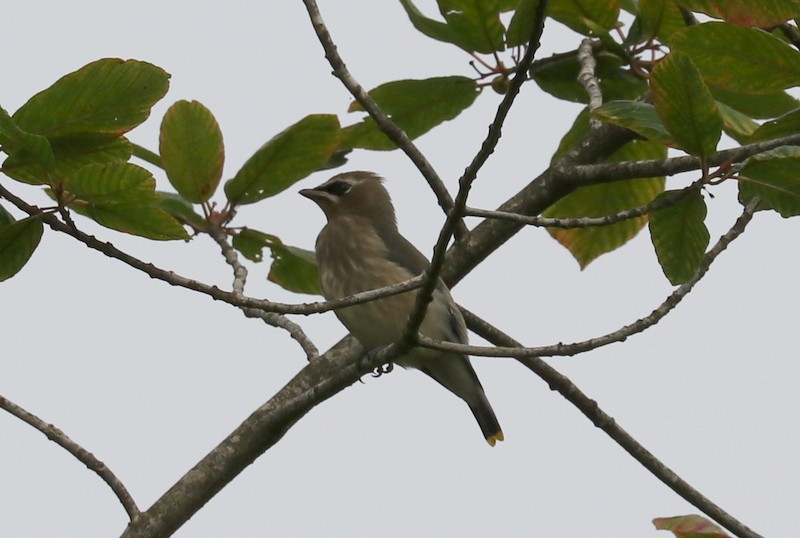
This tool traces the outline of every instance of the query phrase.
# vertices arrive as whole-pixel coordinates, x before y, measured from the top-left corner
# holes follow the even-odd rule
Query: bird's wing
[[[417,248],[398,232],[391,233],[378,230],[379,235],[387,248],[387,257],[393,262],[404,268],[410,273],[409,278],[423,273],[430,265],[429,261]],[[466,326],[462,316],[451,295],[449,290],[441,279],[439,278],[435,294],[442,294],[451,315],[449,321],[449,327],[452,333],[448,340],[461,343],[468,343],[468,338]]]

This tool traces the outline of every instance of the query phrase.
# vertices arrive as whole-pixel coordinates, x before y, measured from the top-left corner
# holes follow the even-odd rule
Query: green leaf
[[[322,295],[319,280],[319,276],[314,253],[310,251],[289,246],[282,248],[271,248],[273,262],[268,276],[269,280],[290,291],[314,295]]]
[[[104,226],[118,231],[155,240],[185,240],[189,239],[187,232],[179,222],[158,205],[158,201],[151,203],[117,203],[105,205],[88,205],[77,212],[84,214]],[[78,207],[72,206],[75,210]]]
[[[192,203],[184,199],[178,194],[160,191],[156,191],[156,195],[159,199],[158,205],[173,217],[183,224],[188,225],[195,230],[204,231],[208,230],[208,221],[203,217],[195,212]]]
[[[286,289],[298,293],[321,295],[318,271],[313,252],[285,245],[276,236],[248,228],[244,228],[233,237],[232,246],[248,259],[255,262],[261,262],[263,258],[263,248],[269,248],[273,260],[268,279]]]
[[[405,80],[386,83],[372,90],[368,93],[406,134],[413,139],[420,136],[441,123],[454,118],[473,103],[480,91],[475,81],[466,77],[453,76],[418,80]],[[342,147],[353,147],[376,150],[391,150],[397,147],[380,131],[373,119],[368,117],[361,122],[343,129]],[[355,101],[349,111],[361,110],[360,105]]]
[[[81,200],[93,204],[99,204],[156,202],[155,190],[155,179],[149,171],[136,165],[128,163],[115,162],[107,164],[96,164],[88,165],[82,168],[64,182],[64,190]]]
[[[656,112],[655,108],[652,104],[636,101],[612,101],[601,106],[593,111],[593,115],[604,121],[632,130],[648,140],[664,145],[673,145],[672,139]]]
[[[338,149],[341,130],[336,115],[318,115],[308,116],[278,134],[261,147],[244,165],[233,178],[225,184],[225,192],[229,200],[235,204],[247,204],[259,201],[279,193],[310,174],[326,166],[334,151]]]
[[[0,281],[4,281],[10,278],[20,271],[30,258],[40,241],[43,231],[42,221],[37,217],[29,217],[0,228]]]
[[[665,275],[674,286],[685,283],[696,273],[710,240],[710,236],[704,222],[707,212],[706,205],[701,194],[697,192],[682,197],[677,203],[654,212],[650,217],[649,228],[652,241],[660,264]],[[660,196],[671,196],[678,191],[666,191]]]
[[[722,102],[752,118],[761,119],[768,119],[780,116],[800,107],[800,101],[783,91],[754,94],[743,94],[710,86],[710,90],[718,102]]]
[[[15,222],[17,220],[0,204],[0,230]]]
[[[584,87],[578,82],[577,77],[580,70],[580,64],[574,54],[553,60],[548,60],[536,63],[530,70],[530,75],[543,90],[558,98],[574,102],[588,103],[588,96]],[[642,79],[621,67],[622,60],[614,54],[603,51],[595,53],[597,64],[595,72],[600,82],[600,86],[604,101],[610,101],[624,99],[633,99],[642,95],[647,89],[647,83]]]
[[[707,157],[714,153],[717,144],[721,136],[722,122],[714,99],[710,91],[703,82],[697,69],[688,56],[678,52],[673,52],[661,61],[651,72],[651,87],[652,97],[656,112],[677,144],[688,153],[702,157]]]
[[[0,107],[0,145],[2,145],[3,151],[9,155],[14,155],[33,160],[46,171],[51,171],[55,165],[55,157],[49,141],[45,137],[28,133],[20,129],[4,108]]]
[[[194,203],[207,202],[214,193],[221,179],[224,161],[224,149],[222,133],[214,116],[205,106],[196,101],[178,101],[168,109],[161,124],[159,149],[163,165],[171,184],[185,199]]]
[[[763,123],[753,134],[750,138],[750,142],[757,142],[779,138],[800,133],[800,109],[788,113],[774,120]]]
[[[719,22],[711,22],[684,28],[671,36],[671,45],[673,51],[679,51],[689,55],[702,74],[704,79],[708,84],[721,88],[743,93],[766,93],[779,91],[794,86],[800,85],[800,53],[775,36],[761,30],[735,26]]]
[[[752,136],[760,125],[748,116],[736,110],[721,102],[717,102],[717,106],[723,123],[723,128],[728,135],[739,143],[746,143],[750,142]]]
[[[411,0],[400,0],[402,5],[410,19],[414,27],[420,32],[433,39],[457,45],[463,49],[468,50],[468,45],[462,41],[455,31],[449,26],[446,23],[425,17],[413,3]]]
[[[756,195],[762,200],[759,209],[773,209],[784,217],[800,215],[800,176],[797,172],[800,167],[800,147],[794,146],[776,148],[748,159],[739,174],[739,200],[743,205],[749,203]]]
[[[665,16],[665,12],[667,5],[667,0],[639,0],[639,8],[637,20],[639,25],[639,29],[640,35],[636,42],[646,42],[656,37],[658,34]]]
[[[103,165],[94,164],[83,167],[64,182],[64,190],[76,198],[68,204],[71,209],[94,220],[102,225],[115,230],[156,240],[188,239],[188,235],[180,223],[161,207],[161,198],[155,194],[155,180],[149,171],[133,164],[116,162]]]
[[[149,116],[151,107],[164,96],[168,88],[169,74],[160,68],[148,63],[135,60],[103,59],[89,64],[80,69],[61,78],[50,87],[34,96],[12,116],[21,129],[50,138],[85,133],[102,133],[120,135],[140,124]]]
[[[533,32],[536,19],[535,15],[541,0],[520,0],[510,21],[506,34],[506,46],[511,47],[527,45]]]
[[[616,25],[620,9],[620,0],[550,0],[547,9],[548,15],[577,32],[586,35],[604,35]]]
[[[728,22],[736,25],[763,28],[775,26],[794,18],[800,17],[800,0],[727,0],[723,1],[715,0],[677,0],[677,3],[690,10],[702,12],[710,16],[723,19]]]
[[[441,22],[425,17],[418,9],[411,0],[400,0],[414,27],[419,31],[431,38],[453,44],[469,52],[475,52],[487,54],[504,50],[503,35],[505,30],[499,18],[500,8],[497,0],[437,0],[440,12],[446,22]]]
[[[468,51],[488,54],[504,50],[504,37],[505,29],[500,20],[497,0],[437,0],[440,12],[449,27],[469,46]]]
[[[52,139],[52,147],[55,157],[55,167],[49,171],[35,158],[29,155],[18,156],[14,155],[7,158],[3,164],[2,171],[10,177],[22,182],[35,185],[56,185],[83,167],[90,164],[100,164],[112,162],[125,162],[131,157],[133,149],[130,143],[125,137],[112,137],[106,135],[80,136],[76,135]]]
[[[553,165],[583,141],[590,129],[590,125],[588,107],[585,107],[578,115],[570,128],[562,138],[557,149],[551,158],[550,164]]]
[[[578,188],[543,212],[543,216],[559,218],[586,217],[598,217],[613,214],[649,203],[664,190],[665,181],[663,177],[618,181]],[[548,232],[560,243],[568,249],[579,263],[582,269],[599,256],[617,248],[630,240],[643,228],[647,221],[647,216],[625,220],[608,226],[571,229],[561,229],[549,228]],[[666,147],[649,142],[635,141],[626,145],[615,153],[608,161],[613,162],[647,159],[662,159],[666,157]]]

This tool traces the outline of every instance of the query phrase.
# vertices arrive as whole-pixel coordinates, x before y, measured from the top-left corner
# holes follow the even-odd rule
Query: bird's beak
[[[299,194],[305,197],[314,201],[318,200],[324,196],[325,194],[315,189],[303,189],[299,191]]]

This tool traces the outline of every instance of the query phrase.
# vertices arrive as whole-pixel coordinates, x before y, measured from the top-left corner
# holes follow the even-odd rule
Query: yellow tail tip
[[[490,446],[494,447],[497,441],[504,441],[504,436],[502,432],[503,431],[498,431],[498,432],[491,436],[486,439]]]

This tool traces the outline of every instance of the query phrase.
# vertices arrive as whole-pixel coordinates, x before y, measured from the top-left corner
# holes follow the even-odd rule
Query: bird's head
[[[396,225],[394,209],[389,194],[383,185],[381,177],[371,172],[359,171],[354,171],[336,175],[324,183],[314,188],[300,190],[299,194],[312,200],[323,210],[329,222],[340,217],[354,216],[368,218],[378,225]]]

